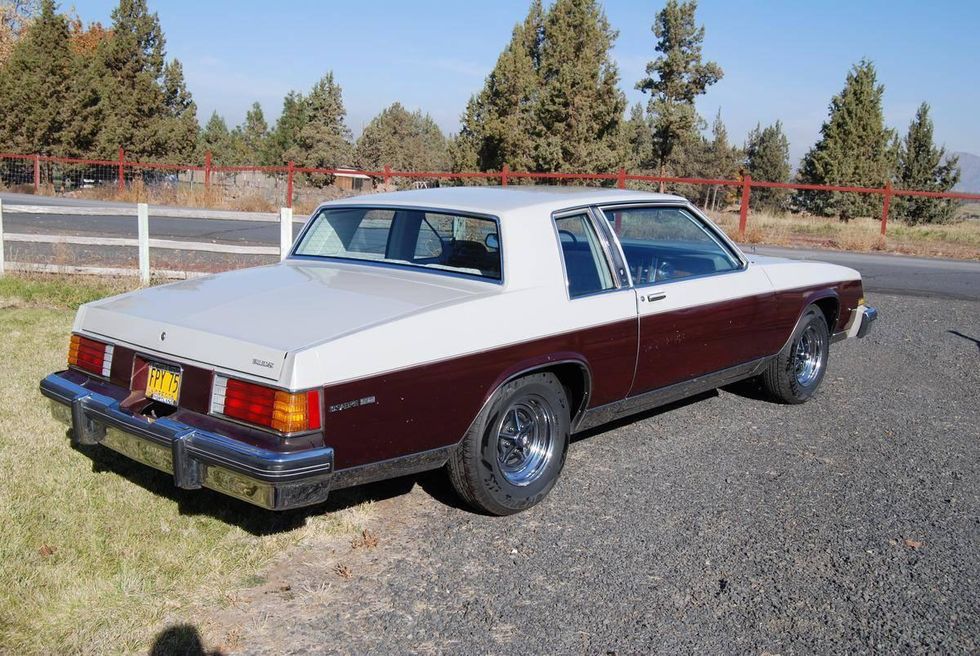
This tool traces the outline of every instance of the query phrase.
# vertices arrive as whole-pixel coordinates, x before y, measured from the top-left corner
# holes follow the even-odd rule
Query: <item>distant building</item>
[[[370,177],[353,169],[340,169],[334,175],[334,187],[345,191],[358,192],[371,191],[374,186]]]

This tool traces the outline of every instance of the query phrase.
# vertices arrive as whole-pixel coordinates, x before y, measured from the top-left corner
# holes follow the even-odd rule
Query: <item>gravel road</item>
[[[879,295],[871,299],[883,313],[871,337],[835,346],[820,394],[803,406],[778,406],[759,399],[751,386],[719,391],[583,437],[572,445],[561,481],[546,502],[514,518],[488,518],[459,509],[443,478],[436,474],[372,486],[366,492],[382,498],[370,522],[378,546],[357,548],[339,541],[332,550],[300,548],[270,572],[266,585],[240,592],[237,603],[210,619],[231,636],[225,648],[236,653],[463,653],[634,654],[639,653],[800,654],[823,653],[977,653],[980,627],[980,305],[976,302]],[[334,508],[350,502],[349,493],[337,493]]]

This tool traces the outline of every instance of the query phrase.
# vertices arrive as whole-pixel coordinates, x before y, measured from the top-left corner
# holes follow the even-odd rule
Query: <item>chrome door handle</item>
[[[650,302],[654,302],[656,301],[663,300],[667,297],[665,293],[652,293],[646,296],[646,300]]]

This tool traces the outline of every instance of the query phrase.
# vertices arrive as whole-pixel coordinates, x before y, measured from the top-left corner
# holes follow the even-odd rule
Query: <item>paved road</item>
[[[821,250],[791,249],[747,246],[745,251],[793,258],[829,261],[854,268],[861,272],[867,292],[894,293],[974,300],[980,300],[980,262]],[[14,194],[0,194],[4,204],[4,229],[10,232],[65,234],[92,236],[136,236],[136,218],[110,216],[87,216],[71,215],[70,207],[132,207],[135,216],[135,206],[131,204]],[[279,238],[278,223],[242,222],[224,220],[153,218],[151,207],[150,228],[152,237],[244,245],[277,245]],[[17,213],[17,205],[40,204],[66,208],[64,214],[41,215]],[[119,249],[113,249],[111,265],[121,264]],[[293,232],[298,234],[302,224],[296,223]],[[98,254],[88,253],[91,258]]]
[[[190,625],[219,627],[213,640],[231,653],[484,654],[857,654],[976,653],[980,646],[980,456],[980,303],[879,295],[883,318],[867,339],[835,345],[823,387],[811,403],[782,407],[757,398],[754,388],[727,389],[593,433],[573,443],[561,481],[542,505],[510,518],[490,518],[458,509],[441,473],[334,494],[328,512],[367,497],[376,498],[370,529],[380,541],[375,548],[357,548],[348,541],[303,546],[285,555],[260,587],[229,592],[234,601],[226,610],[186,619]]]

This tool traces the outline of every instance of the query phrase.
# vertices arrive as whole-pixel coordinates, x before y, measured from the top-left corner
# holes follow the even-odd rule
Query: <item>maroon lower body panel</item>
[[[624,398],[628,392],[634,371],[638,323],[633,319],[544,338],[331,386],[325,387],[325,443],[335,449],[335,466],[338,470],[447,446],[459,442],[488,397],[502,381],[522,371],[552,362],[580,361],[591,369],[592,386],[590,405],[600,405]]]

